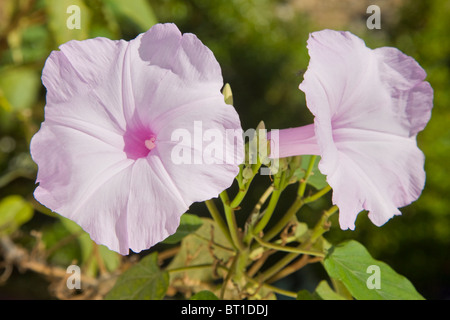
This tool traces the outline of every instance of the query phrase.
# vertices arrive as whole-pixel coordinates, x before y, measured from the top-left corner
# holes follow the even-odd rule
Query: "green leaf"
[[[390,266],[383,262],[373,259],[365,247],[356,241],[352,240],[341,243],[331,248],[328,255],[324,260],[324,266],[329,276],[343,283],[354,298],[361,300],[422,300],[424,299],[416,290],[409,280],[394,271]]]
[[[329,285],[327,281],[323,280],[317,285],[315,292],[321,299],[326,300],[347,300],[342,296],[340,295],[332,289]]]
[[[326,176],[322,174],[318,168],[318,164],[320,160],[320,156],[317,156],[311,174],[308,179],[307,183],[317,189],[321,189],[327,186],[328,184],[326,180]],[[311,158],[310,154],[302,156],[300,168],[296,169],[294,175],[300,180],[304,178],[307,169]]]
[[[215,294],[210,291],[206,290],[203,290],[193,295],[190,299],[191,300],[219,300],[219,299]]]
[[[89,38],[90,20],[91,14],[89,9],[82,0],[45,0],[45,4],[48,20],[48,24],[50,31],[51,31],[57,46],[58,46],[71,40],[84,40]],[[72,25],[75,21],[79,21],[79,28],[73,28]],[[79,9],[79,12],[70,10],[72,8]]]
[[[155,24],[158,22],[155,16],[151,7],[147,1],[143,0],[130,0],[126,1],[120,0],[104,0],[104,3],[109,6],[116,16],[129,18],[133,22],[139,27],[141,31],[146,31]]]
[[[157,253],[155,252],[141,259],[141,261],[127,270],[118,278],[116,283],[109,293],[106,295],[105,299],[110,300],[160,300],[165,296],[169,283],[169,273],[161,270],[158,265]]]
[[[296,301],[297,300],[321,300],[321,299],[316,293],[312,293],[307,290],[302,290],[297,293]]]
[[[203,224],[203,220],[196,215],[186,213],[181,216],[180,220],[180,224],[176,232],[172,235],[165,239],[162,243],[169,244],[174,244],[180,242],[184,237],[200,228]]]
[[[22,225],[31,219],[33,215],[33,206],[20,196],[18,195],[12,195],[4,198],[0,203],[0,235],[8,235],[19,229],[21,225]]]
[[[234,253],[229,246],[228,240],[214,221],[208,218],[201,218],[203,222],[202,226],[195,232],[183,238],[179,252],[172,260],[167,268],[168,270],[194,266],[213,264],[218,259],[227,262]],[[172,281],[184,283],[188,279],[207,282],[215,278],[213,268],[201,268],[169,273]]]

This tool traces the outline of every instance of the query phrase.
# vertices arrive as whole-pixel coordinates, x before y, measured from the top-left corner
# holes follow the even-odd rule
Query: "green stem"
[[[236,221],[234,213],[234,211],[231,206],[230,208],[230,203],[228,195],[226,190],[224,190],[220,195],[221,200],[222,200],[225,213],[225,215],[233,245],[240,251],[244,250],[244,248],[242,242],[240,238]]]
[[[305,203],[303,199],[304,195],[306,189],[307,181],[311,174],[317,157],[316,155],[312,155],[309,162],[305,175],[305,176],[302,180],[299,185],[298,194],[297,198],[282,218],[278,222],[274,227],[267,232],[263,238],[266,241],[268,241],[274,237],[283,230],[283,229],[287,224],[300,209]]]
[[[185,271],[194,270],[198,269],[209,268],[213,266],[213,264],[203,264],[199,265],[187,266],[176,268],[165,270],[169,273],[181,272]]]
[[[316,242],[316,241],[322,234],[328,230],[327,221],[330,216],[337,211],[337,207],[333,206],[328,210],[325,211],[320,219],[314,228],[310,238],[302,244],[297,248],[298,251],[302,251]],[[265,281],[282,270],[294,259],[298,256],[298,252],[294,252],[286,255],[280,260],[267,270],[261,276],[262,281]],[[325,255],[323,252],[321,255],[315,255],[319,257],[324,257]]]
[[[301,183],[300,185],[297,198],[285,214],[272,229],[267,232],[263,238],[266,241],[268,241],[278,234],[287,224],[300,209],[304,204],[309,203],[315,201],[324,195],[332,189],[329,185],[320,190],[314,194],[310,196],[303,199],[301,198],[301,194],[304,194],[304,190]]]
[[[303,197],[306,189],[307,181],[309,178],[311,174],[314,167],[315,162],[317,157],[316,155],[312,155],[306,171],[305,176],[302,180],[299,187],[298,194],[301,197]]]
[[[295,298],[297,297],[297,293],[282,289],[271,285],[266,283],[259,283],[254,279],[248,276],[246,276],[247,281],[248,281],[256,285],[265,287],[270,290],[276,293],[286,296],[290,297]]]
[[[288,276],[289,275],[299,270],[307,265],[311,263],[322,261],[324,259],[321,257],[310,258],[308,255],[302,255],[300,259],[299,257],[298,259],[282,269],[273,276],[267,280],[267,282],[272,283],[277,281]]]
[[[245,235],[244,236],[243,242],[248,245],[250,245],[253,235],[253,220],[251,219],[257,219],[260,215],[260,210],[262,206],[266,202],[268,197],[271,195],[274,190],[274,186],[275,185],[271,184],[258,201],[251,213],[248,224],[248,229]]]
[[[230,268],[228,269],[227,270],[227,274],[223,282],[222,287],[220,293],[220,299],[224,299],[226,288],[232,276],[233,269],[234,271],[237,260],[237,255],[232,258],[233,260]]]
[[[281,270],[300,254],[297,253],[291,253],[287,254],[272,266],[270,267],[266,270],[258,277],[258,281],[263,282],[270,278]]]
[[[261,166],[262,165],[258,156],[257,164],[252,165],[252,176],[251,178],[247,180],[247,182],[243,184],[243,187],[240,182],[239,185],[239,190],[235,197],[234,198],[230,203],[230,207],[233,209],[237,208],[240,204],[246,195],[250,185]],[[243,169],[241,167],[240,173]]]
[[[307,203],[313,202],[317,200],[323,196],[331,190],[331,188],[328,184],[327,186],[320,190],[314,194],[305,198],[304,198],[303,202],[306,204]]]
[[[255,206],[252,212],[254,214],[259,213],[262,206],[266,201],[269,196],[271,195],[274,190],[274,188],[273,184],[269,186],[269,187],[264,193],[259,200]]]
[[[248,262],[249,254],[248,248],[247,250],[242,251],[237,254],[236,257],[237,260],[235,268],[235,275],[234,280],[235,278],[239,284],[240,280],[245,273]]]
[[[270,199],[268,206],[264,212],[262,217],[258,224],[257,224],[253,230],[253,234],[257,235],[258,234],[263,230],[268,223],[274,211],[279,199],[281,194],[281,190],[277,188],[273,192]]]
[[[290,297],[295,298],[297,297],[297,293],[282,289],[266,283],[259,283],[254,279],[245,274],[244,275],[246,280],[256,285],[265,287],[270,290],[277,293]],[[219,264],[217,267],[224,270],[225,271],[229,272],[231,268],[228,268],[224,266]]]
[[[240,204],[244,198],[247,193],[248,189],[248,185],[245,189],[239,189],[239,190],[232,202],[231,201],[230,206],[232,209],[236,209]]]
[[[302,251],[314,244],[318,238],[326,232],[329,228],[327,224],[328,218],[332,215],[338,210],[337,206],[333,206],[324,212],[321,218],[316,225],[313,230],[310,238],[302,244],[297,248],[298,251]],[[286,255],[271,267],[265,271],[261,276],[261,281],[265,281],[270,278],[281,270],[287,265],[294,259],[298,256],[298,252],[294,252]],[[324,257],[324,253],[315,256]]]
[[[297,247],[293,247],[283,246],[267,242],[262,239],[258,237],[255,237],[256,241],[265,247],[276,250],[299,254],[304,254],[312,256],[323,257],[326,255],[322,252],[307,250]]]
[[[266,283],[263,283],[263,286],[272,291],[279,294],[289,297],[293,298],[297,298],[297,293],[282,289],[271,285]]]
[[[263,236],[264,241],[268,241],[270,240],[283,230],[283,229],[303,205],[304,203],[301,197],[297,197],[293,204],[291,206],[282,218]]]
[[[212,199],[205,201],[205,205],[206,205],[213,219],[217,224],[230,243],[233,244],[233,240],[232,239],[229,231],[224,220],[223,219],[220,214],[217,207]]]
[[[227,251],[232,254],[235,254],[236,252],[234,246],[233,248],[229,248],[216,242],[210,240],[212,240],[213,239],[206,237],[204,237],[196,233],[191,233],[192,236],[202,240],[209,243],[211,246]],[[233,246],[231,242],[229,243]]]
[[[309,242],[313,244],[321,236],[327,231],[329,230],[328,220],[334,213],[338,211],[338,207],[334,204],[332,207],[325,211],[323,213],[320,219],[315,226],[312,232]]]

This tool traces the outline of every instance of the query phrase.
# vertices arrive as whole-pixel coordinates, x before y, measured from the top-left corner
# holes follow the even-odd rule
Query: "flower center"
[[[154,137],[149,138],[151,139],[145,140],[145,142],[144,143],[147,149],[150,150],[150,151],[156,147],[155,140],[156,142],[156,137],[152,136]]]
[[[125,145],[124,146],[124,151],[129,159],[136,160],[140,158],[145,158],[152,150],[156,148],[156,136],[149,130],[140,128],[136,130],[127,130],[123,136]]]

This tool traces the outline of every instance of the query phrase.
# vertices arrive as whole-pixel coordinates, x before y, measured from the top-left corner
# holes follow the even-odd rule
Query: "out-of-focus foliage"
[[[376,259],[381,259],[408,278],[425,298],[448,298],[450,293],[450,181],[447,168],[450,161],[450,90],[450,18],[450,0],[376,0],[372,1],[352,0],[315,1],[311,0],[163,0],[159,1],[143,0],[1,0],[0,5],[0,213],[9,210],[2,218],[15,222],[14,229],[8,229],[8,236],[42,261],[64,268],[75,261],[91,276],[124,268],[120,257],[103,247],[95,245],[84,232],[75,225],[40,206],[32,196],[37,169],[29,154],[29,142],[43,119],[46,92],[40,81],[41,71],[50,52],[66,41],[102,36],[114,39],[131,39],[157,22],[175,22],[182,31],[195,33],[213,52],[221,65],[225,82],[232,84],[234,105],[241,117],[244,129],[253,128],[263,119],[267,128],[282,128],[311,123],[312,117],[305,105],[304,94],[297,89],[309,60],[306,44],[309,32],[327,28],[348,30],[363,38],[370,47],[394,46],[416,59],[428,73],[428,78],[435,91],[435,104],[431,121],[425,130],[418,135],[418,142],[426,157],[427,185],[417,202],[403,209],[404,216],[394,218],[381,228],[371,225],[364,213],[360,214],[354,231],[340,231],[334,216],[328,237],[334,240],[355,239],[364,244]],[[29,280],[37,283],[31,290],[29,281],[21,281],[30,274],[13,273],[5,284],[0,284],[0,297],[47,297],[47,287],[34,277]],[[372,3],[381,7],[381,30],[366,29],[367,8]],[[71,14],[66,11],[71,4],[80,7],[81,29],[69,29],[66,23]],[[309,283],[315,275],[300,273],[289,283]],[[306,215],[303,219],[314,223],[318,217]],[[259,194],[257,179],[254,190]],[[60,292],[55,286],[52,292]]]
[[[0,235],[9,235],[19,229],[21,225],[29,221],[33,215],[33,209],[31,205],[21,197],[17,195],[14,195],[3,198],[0,204]]]

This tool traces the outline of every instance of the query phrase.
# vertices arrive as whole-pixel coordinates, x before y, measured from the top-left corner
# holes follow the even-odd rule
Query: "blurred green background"
[[[450,0],[397,0],[393,1],[337,0],[318,1],[308,0],[158,0],[0,0],[0,236],[7,237],[31,252],[42,246],[47,249],[46,263],[67,265],[74,261],[84,261],[93,273],[102,268],[115,269],[121,257],[102,251],[104,265],[95,264],[87,258],[96,250],[72,223],[53,216],[33,200],[37,168],[29,156],[29,142],[43,120],[45,90],[40,79],[42,68],[50,52],[66,41],[100,36],[129,40],[158,22],[174,22],[183,33],[191,32],[197,35],[214,53],[222,68],[224,80],[232,85],[235,107],[240,115],[244,129],[255,128],[262,119],[268,128],[283,128],[311,123],[312,117],[306,107],[303,93],[297,89],[309,60],[305,42],[310,32],[327,28],[350,31],[364,39],[369,47],[394,46],[416,59],[428,73],[428,79],[435,91],[434,106],[432,118],[425,130],[418,135],[418,143],[426,156],[427,183],[421,198],[411,205],[402,209],[403,216],[394,218],[381,228],[374,227],[363,212],[359,215],[355,231],[341,231],[335,222],[327,237],[332,242],[353,238],[364,244],[375,258],[385,261],[411,281],[426,299],[450,299],[450,181],[448,171],[450,160],[450,39]],[[44,299],[52,297],[45,277],[21,270],[6,270],[5,252],[0,253],[0,289],[0,299]],[[381,10],[381,30],[369,30],[366,26],[367,6],[377,4]],[[71,4],[81,8],[81,28],[71,30],[65,25],[71,14],[66,11]],[[74,234],[78,237],[75,245],[57,245]],[[255,196],[265,187],[256,185]],[[292,281],[307,282],[302,275]]]

